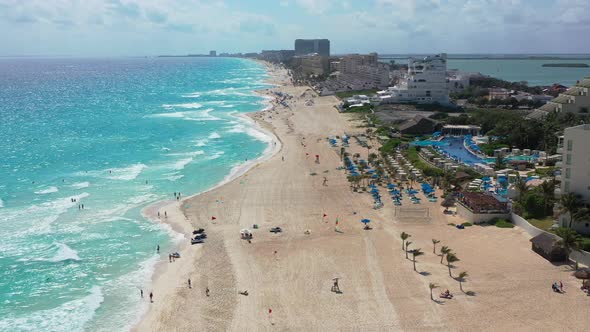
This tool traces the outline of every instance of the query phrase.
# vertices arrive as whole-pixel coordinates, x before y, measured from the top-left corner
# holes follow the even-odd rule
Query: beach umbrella
[[[581,268],[579,269],[573,273],[571,274],[578,279],[585,280],[590,279],[590,268]]]
[[[368,223],[372,222],[371,221],[370,219],[363,218],[365,219],[361,219],[361,221],[365,226],[365,228],[368,228]]]

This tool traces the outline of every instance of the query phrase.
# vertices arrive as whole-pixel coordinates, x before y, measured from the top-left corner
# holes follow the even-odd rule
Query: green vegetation
[[[493,143],[481,144],[479,146],[484,153],[491,156],[494,152],[494,150],[504,148],[509,148],[511,147],[507,144],[502,143],[498,142],[491,142]]]
[[[431,166],[422,160],[418,154],[418,150],[414,147],[410,147],[406,152],[406,156],[411,163],[417,168],[422,171],[425,176],[433,177],[438,176],[444,176],[444,171],[438,168]]]
[[[557,146],[557,137],[556,133],[568,127],[584,122],[589,122],[590,115],[586,114],[576,114],[569,112],[563,112],[559,113],[555,112],[550,113],[542,120],[526,119],[520,112],[511,110],[485,109],[480,109],[455,117],[448,117],[447,124],[468,125],[476,125],[481,126],[483,134],[496,137],[492,143],[499,144],[503,144],[516,147],[520,149],[534,149],[547,151],[551,154],[555,153]]]
[[[541,167],[537,166],[535,169],[535,171],[527,173],[528,176],[539,175],[537,176],[544,177],[552,177],[554,174],[556,168],[551,166],[547,167]]]
[[[394,138],[395,139],[390,139],[382,145],[379,149],[380,152],[386,154],[392,154],[395,150],[402,142],[400,139]]]
[[[371,89],[367,90],[355,90],[351,91],[337,92],[336,95],[338,98],[343,99],[350,98],[355,95],[366,95],[368,96],[376,94],[377,90],[378,89]]]
[[[344,106],[343,104],[344,112],[351,113],[371,113],[373,109],[373,105],[369,104],[366,104],[362,106],[351,107],[347,104],[345,102]]]
[[[502,228],[513,228],[514,226],[515,225],[505,219],[495,219],[491,221],[488,223],[497,227]]]
[[[460,224],[465,227],[469,227],[474,225],[473,224],[469,222],[465,222],[465,223]]]
[[[539,229],[549,231],[551,226],[553,225],[553,218],[551,217],[547,217],[540,219],[530,218],[532,219],[527,219],[528,222]]]

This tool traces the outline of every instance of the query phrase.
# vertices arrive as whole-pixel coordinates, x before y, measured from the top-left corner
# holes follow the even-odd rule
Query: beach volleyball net
[[[430,209],[425,207],[396,207],[394,214],[396,218],[400,221],[405,222],[429,222],[431,217],[430,213]]]

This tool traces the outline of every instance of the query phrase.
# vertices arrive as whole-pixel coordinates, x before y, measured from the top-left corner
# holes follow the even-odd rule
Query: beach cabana
[[[558,262],[566,261],[568,256],[566,250],[558,244],[560,239],[558,236],[546,233],[542,233],[529,240],[532,244],[532,250],[546,259],[551,262]]]

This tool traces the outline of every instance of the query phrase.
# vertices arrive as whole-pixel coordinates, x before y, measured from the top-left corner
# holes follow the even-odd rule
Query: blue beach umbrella
[[[372,221],[370,219],[366,219],[365,217],[365,219],[361,219],[361,222],[365,224],[365,226]]]

